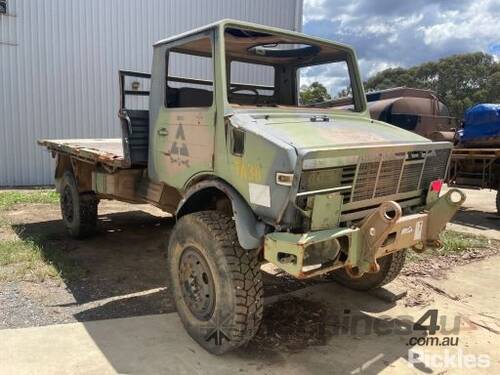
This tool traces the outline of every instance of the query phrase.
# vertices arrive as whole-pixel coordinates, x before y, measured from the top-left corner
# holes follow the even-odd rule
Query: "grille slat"
[[[399,191],[401,193],[409,192],[418,188],[418,185],[423,166],[423,162],[419,162],[421,163],[407,164],[404,167],[403,173],[400,184]]]
[[[426,158],[424,170],[421,181],[420,186],[421,189],[427,189],[430,183],[435,180],[444,178],[445,173],[446,171],[447,163],[450,153],[450,149],[445,149],[441,150],[436,150],[435,155],[431,155]]]
[[[375,183],[379,167],[379,161],[375,162],[365,162],[360,164],[356,181],[352,201],[358,201],[372,198],[375,187]]]
[[[354,181],[356,170],[356,165],[352,165],[350,166],[343,167],[341,181],[341,186],[352,186]],[[352,190],[353,189],[349,189],[349,190],[342,191],[341,194],[343,197],[343,202],[344,204],[349,202],[351,196]]]
[[[395,194],[397,191],[397,182],[399,178],[403,165],[404,159],[400,159],[398,160],[387,160],[383,161],[380,170],[379,177],[376,188],[375,197],[380,197]]]

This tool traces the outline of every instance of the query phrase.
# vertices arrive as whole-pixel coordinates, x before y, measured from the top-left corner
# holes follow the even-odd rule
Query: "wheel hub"
[[[189,246],[184,249],[180,257],[179,270],[179,279],[184,300],[191,312],[200,320],[209,320],[214,310],[215,302],[215,288],[213,278],[208,264],[202,255],[200,251],[193,247]]]

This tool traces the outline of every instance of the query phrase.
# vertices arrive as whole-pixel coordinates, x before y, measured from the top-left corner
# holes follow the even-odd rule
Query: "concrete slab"
[[[496,214],[496,191],[484,189],[482,190],[462,189],[465,193],[467,197],[462,208],[447,226],[448,229],[479,235],[485,236],[489,238],[500,240],[500,216]]]
[[[407,374],[427,372],[462,374],[479,373],[500,373],[499,353],[500,337],[493,329],[499,320],[500,302],[497,290],[497,279],[500,257],[493,258],[458,268],[447,280],[428,280],[448,293],[460,296],[458,301],[448,298],[443,294],[436,294],[432,306],[412,308],[405,307],[402,301],[387,303],[366,293],[352,292],[330,282],[291,293],[305,301],[320,301],[327,304],[329,312],[325,324],[325,345],[306,347],[296,352],[273,352],[257,355],[249,348],[220,357],[212,356],[199,347],[185,332],[176,313],[32,328],[0,330],[0,374],[113,374],[117,373],[166,374],[232,374],[236,373],[295,374],[325,374],[338,373],[347,374],[370,373]],[[409,349],[442,356],[444,352],[489,356],[490,364],[488,368],[467,368],[463,366],[450,368],[431,368],[422,363],[413,368],[407,360]],[[412,346],[409,342],[410,337],[426,337],[419,332],[402,331],[401,327],[408,327],[430,309],[438,309],[440,329],[434,337],[459,337],[457,347],[444,347],[434,345]],[[446,333],[444,329],[451,330],[457,316],[461,323],[458,332]]]

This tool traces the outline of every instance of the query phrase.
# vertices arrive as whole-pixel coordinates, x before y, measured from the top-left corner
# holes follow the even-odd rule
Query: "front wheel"
[[[383,286],[395,279],[403,268],[406,256],[406,250],[401,250],[382,257],[377,260],[380,267],[379,273],[366,273],[358,278],[353,278],[346,272],[345,267],[334,271],[326,276],[351,289],[358,290],[368,290]]]
[[[178,220],[171,234],[168,246],[168,267],[169,283],[176,305],[178,313],[185,328],[192,338],[208,351],[214,354],[221,354],[245,344],[256,334],[262,318],[263,308],[263,288],[257,250],[243,250],[239,245],[233,220],[225,214],[215,211],[204,211],[184,216]]]

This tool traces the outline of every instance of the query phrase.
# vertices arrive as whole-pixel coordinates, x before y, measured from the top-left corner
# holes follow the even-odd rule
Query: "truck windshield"
[[[311,43],[307,40],[292,36],[280,35],[228,27],[224,33],[227,74],[227,91],[228,101],[232,106],[271,107],[297,107],[334,108],[355,111],[360,110],[360,105],[353,94],[353,74],[352,63],[348,50],[332,44],[324,43]]]

